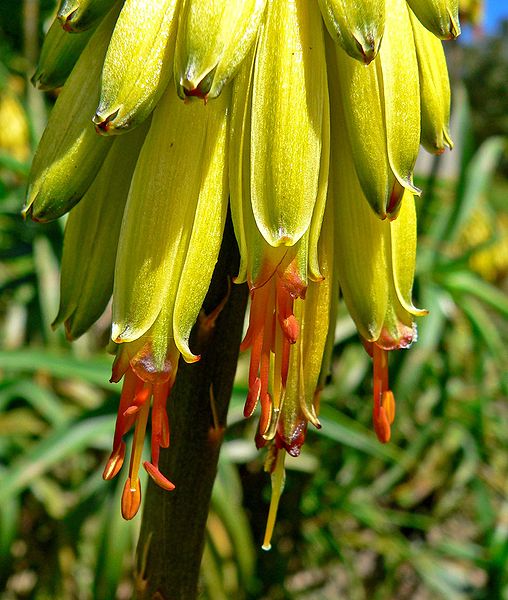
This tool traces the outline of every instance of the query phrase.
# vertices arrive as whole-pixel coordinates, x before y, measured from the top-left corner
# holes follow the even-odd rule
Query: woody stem
[[[168,404],[171,439],[170,447],[160,453],[160,469],[176,484],[176,490],[169,492],[161,489],[150,480],[147,491],[140,536],[137,549],[137,572],[136,583],[138,600],[192,600],[198,597],[198,581],[205,536],[205,529],[212,489],[217,469],[217,464],[236,367],[247,297],[246,286],[233,285],[229,299],[217,320],[216,325],[204,347],[199,349],[201,360],[190,366],[181,360],[176,380]],[[238,265],[238,253],[230,219],[228,219],[219,258],[204,306],[205,313],[209,314],[228,293],[228,278],[235,276]]]

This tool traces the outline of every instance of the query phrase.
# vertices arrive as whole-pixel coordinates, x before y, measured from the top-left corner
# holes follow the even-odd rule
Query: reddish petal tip
[[[250,387],[245,404],[243,413],[245,418],[249,418],[253,413],[257,405],[259,399],[261,387],[261,380],[257,376],[254,382]]]

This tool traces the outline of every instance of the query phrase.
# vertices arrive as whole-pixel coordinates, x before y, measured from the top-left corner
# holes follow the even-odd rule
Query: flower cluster
[[[299,455],[309,422],[318,428],[319,396],[333,344],[335,313],[340,291],[374,365],[373,423],[379,440],[388,442],[396,406],[388,381],[388,351],[409,346],[416,337],[414,317],[425,312],[414,307],[411,296],[415,264],[416,222],[412,173],[420,145],[437,154],[452,146],[448,130],[450,91],[441,40],[458,36],[457,0],[124,0],[62,0],[56,21],[49,30],[33,82],[44,90],[63,85],[32,165],[25,213],[39,221],[49,221],[71,211],[66,226],[62,266],[61,303],[56,323],[63,322],[71,340],[86,331],[103,312],[112,294],[112,340],[118,345],[112,380],[124,380],[112,451],[103,477],[114,478],[124,462],[126,432],[135,427],[129,474],[122,499],[122,515],[132,519],[140,505],[139,464],[151,405],[152,458],[143,464],[151,477],[166,490],[175,487],[158,469],[159,450],[170,445],[166,401],[176,376],[180,355],[188,362],[199,360],[188,344],[216,263],[229,204],[241,257],[237,283],[248,282],[251,296],[249,327],[241,348],[250,350],[249,390],[244,413],[249,416],[261,405],[256,445],[268,447],[267,469],[272,472],[273,496],[265,543],[268,547],[284,476],[284,454]]]

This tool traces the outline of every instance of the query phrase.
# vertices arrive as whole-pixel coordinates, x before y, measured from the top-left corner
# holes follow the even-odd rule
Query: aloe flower
[[[256,446],[267,448],[266,468],[272,475],[273,492],[264,547],[269,545],[284,478],[284,456],[299,455],[309,423],[319,428],[319,394],[328,370],[339,289],[374,365],[373,423],[379,441],[388,442],[396,406],[388,381],[388,352],[409,346],[416,338],[415,317],[426,312],[414,307],[411,296],[416,252],[416,220],[413,170],[420,144],[436,154],[452,145],[448,131],[450,93],[441,40],[458,36],[457,0],[241,0],[209,2],[205,0],[130,0],[100,3],[93,0],[62,0],[57,23],[50,29],[34,82],[45,90],[65,81],[32,164],[25,212],[37,221],[49,221],[71,211],[66,227],[62,267],[61,304],[56,323],[63,322],[70,340],[79,336],[102,314],[112,294],[112,340],[117,348],[112,381],[124,380],[112,450],[103,478],[115,477],[125,459],[125,434],[134,427],[134,440],[122,502],[123,517],[132,518],[140,506],[139,472],[143,443],[151,408],[151,459],[142,465],[158,485],[169,491],[176,485],[159,468],[160,449],[168,447],[171,433],[165,405],[176,377],[180,357],[191,363],[200,359],[189,343],[192,327],[211,327],[221,307],[208,316],[199,313],[217,261],[229,203],[241,260],[235,283],[247,282],[250,290],[249,326],[241,349],[250,352],[249,390],[244,413],[248,418],[260,407]]]

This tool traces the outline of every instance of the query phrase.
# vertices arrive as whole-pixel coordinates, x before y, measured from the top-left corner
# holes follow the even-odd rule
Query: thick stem
[[[199,573],[205,537],[205,530],[212,488],[217,470],[217,464],[236,367],[247,296],[247,287],[233,284],[228,301],[219,315],[212,333],[200,349],[201,359],[198,364],[188,365],[181,360],[175,384],[168,403],[171,437],[170,448],[161,452],[160,467],[176,485],[175,491],[165,492],[150,481],[147,491],[140,537],[137,550],[137,574],[136,583],[138,600],[192,600],[197,597]],[[238,254],[229,218],[219,258],[204,306],[207,315],[228,295],[228,284],[238,265]]]

